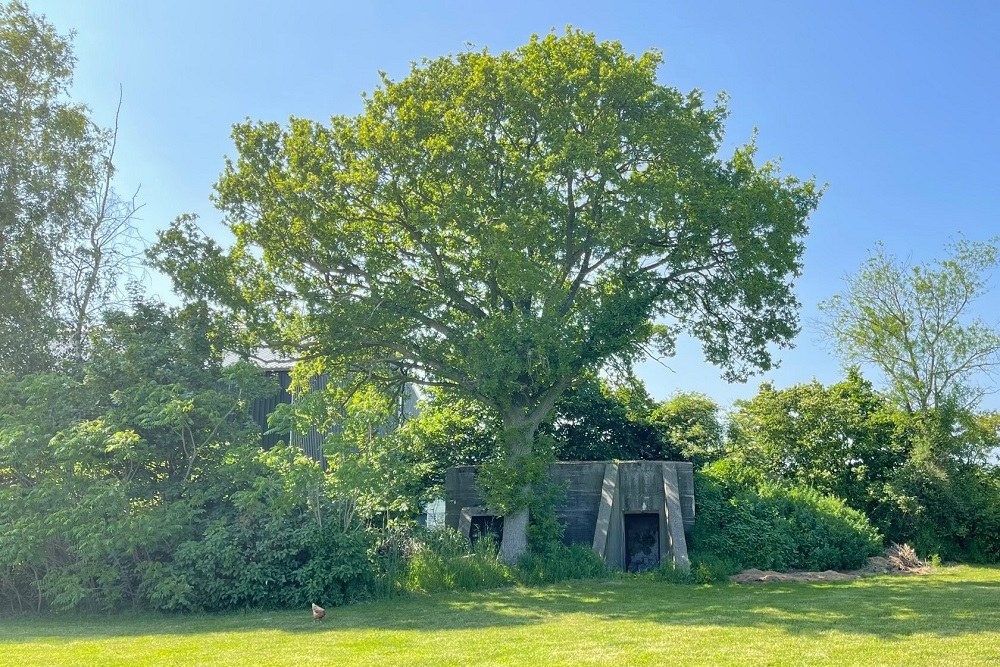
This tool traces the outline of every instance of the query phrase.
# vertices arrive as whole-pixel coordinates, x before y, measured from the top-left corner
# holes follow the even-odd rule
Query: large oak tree
[[[686,94],[657,82],[658,52],[630,55],[616,42],[598,42],[593,35],[569,31],[532,40],[511,53],[468,52],[419,63],[399,82],[385,77],[357,117],[333,117],[328,125],[293,117],[287,125],[248,121],[234,127],[237,153],[217,183],[217,202],[236,241],[228,252],[200,234],[189,219],[182,219],[160,237],[157,262],[187,295],[216,299],[263,341],[296,347],[326,370],[361,374],[368,379],[442,385],[494,408],[501,415],[506,461],[514,468],[532,453],[537,428],[574,380],[612,360],[626,363],[652,349],[669,352],[678,333],[686,330],[702,341],[706,357],[734,380],[773,365],[771,344],[787,345],[797,332],[797,303],[790,280],[799,273],[807,217],[820,197],[815,183],[781,176],[774,164],[755,165],[752,143],[725,159],[719,156],[726,114],[724,99],[708,105],[698,90]],[[525,548],[526,508],[506,515],[502,553],[512,560]]]

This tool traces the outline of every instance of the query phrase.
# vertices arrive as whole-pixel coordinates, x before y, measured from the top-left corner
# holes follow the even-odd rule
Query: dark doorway
[[[498,549],[502,541],[503,531],[503,518],[490,515],[471,516],[470,539],[474,546],[479,539],[488,537],[493,540]]]
[[[636,572],[654,569],[659,565],[659,515],[655,513],[645,513],[641,514],[624,514],[625,566],[627,571]]]

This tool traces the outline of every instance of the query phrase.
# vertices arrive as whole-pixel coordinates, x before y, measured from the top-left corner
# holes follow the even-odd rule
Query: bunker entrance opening
[[[639,572],[654,569],[659,566],[660,560],[659,514],[654,513],[624,514],[625,562],[626,570],[630,572]]]
[[[492,539],[497,547],[501,544],[503,535],[503,518],[490,515],[471,516],[471,524],[469,536],[472,544],[475,545],[477,541],[483,538],[488,538]]]

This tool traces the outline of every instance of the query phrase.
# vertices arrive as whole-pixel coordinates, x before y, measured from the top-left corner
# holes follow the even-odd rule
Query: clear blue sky
[[[920,262],[940,255],[943,244],[960,233],[971,239],[986,239],[1000,232],[1000,3],[990,2],[582,2],[330,2],[27,0],[33,11],[46,14],[62,33],[74,29],[77,66],[73,97],[90,106],[98,123],[111,124],[120,83],[124,89],[118,165],[121,191],[142,184],[143,222],[147,238],[181,212],[198,213],[206,230],[218,230],[218,216],[208,199],[226,154],[233,154],[228,128],[242,118],[283,120],[293,115],[317,119],[360,111],[360,93],[374,89],[381,69],[396,78],[405,74],[411,61],[464,50],[466,41],[498,51],[522,45],[531,35],[571,25],[621,42],[634,53],[655,47],[665,53],[660,82],[681,88],[730,93],[729,144],[744,143],[756,126],[761,159],[782,158],[785,172],[830,184],[810,227],[803,277],[797,283],[804,325],[795,350],[782,352],[782,369],[743,385],[726,385],[693,343],[683,341],[669,367],[646,363],[640,370],[653,396],[665,397],[677,390],[703,391],[724,405],[753,395],[763,378],[783,387],[814,378],[828,383],[841,377],[839,363],[815,326],[817,303],[837,292],[878,240],[894,253]],[[1000,297],[995,292],[979,309],[991,324],[1000,320]],[[992,396],[986,405],[1000,409],[1000,398]]]

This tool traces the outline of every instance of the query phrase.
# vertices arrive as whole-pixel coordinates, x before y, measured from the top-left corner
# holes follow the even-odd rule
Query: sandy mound
[[[878,574],[928,574],[932,569],[918,559],[913,549],[907,545],[892,544],[885,552],[884,557],[870,557],[864,569],[847,572],[829,570],[822,572],[804,572],[800,571],[782,572],[749,569],[730,577],[731,581],[744,584],[782,582],[812,582],[845,581]]]

